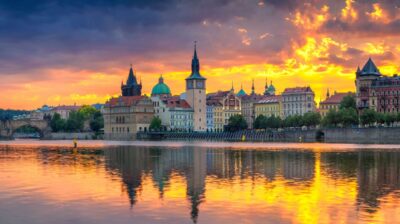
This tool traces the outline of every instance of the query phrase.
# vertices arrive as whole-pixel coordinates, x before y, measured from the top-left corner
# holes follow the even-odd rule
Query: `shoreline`
[[[351,150],[370,149],[396,149],[400,150],[400,144],[366,144],[344,143],[306,143],[284,142],[234,142],[212,141],[173,141],[169,140],[155,141],[122,141],[100,140],[78,140],[78,147],[91,148],[106,147],[129,146],[156,147],[172,147],[176,148],[187,147],[212,148],[250,149],[267,150],[274,150],[291,149],[302,150],[311,149],[319,151],[326,151],[333,150],[338,151],[343,150],[347,151]],[[5,146],[37,146],[62,147],[73,148],[73,140],[27,140],[22,140],[0,141],[0,147]]]

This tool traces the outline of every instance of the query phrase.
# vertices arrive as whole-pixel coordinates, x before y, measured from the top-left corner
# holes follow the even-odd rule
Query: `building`
[[[268,117],[269,117],[273,116],[282,118],[283,116],[282,100],[282,96],[265,96],[264,98],[254,103],[255,118],[256,118],[261,115]]]
[[[155,112],[155,116],[159,117],[161,119],[164,130],[173,131],[178,131],[189,132],[193,130],[193,110],[187,102],[178,96],[161,96],[157,95],[150,98],[152,99]]]
[[[243,88],[242,84],[241,87],[241,89],[239,91],[236,95],[239,97],[242,97],[247,95]]]
[[[137,79],[133,72],[132,65],[131,67],[128,76],[128,78],[125,85],[122,81],[121,86],[122,96],[141,96],[141,94],[142,84],[137,82]]]
[[[327,98],[319,104],[319,112],[323,118],[327,113],[330,110],[338,110],[341,102],[342,101],[344,97],[349,95],[354,96],[355,94],[351,92],[344,93],[334,92],[334,93],[331,97],[328,90],[327,94]]]
[[[78,111],[81,107],[82,106],[72,105],[62,105],[54,107],[53,107],[50,112],[51,117],[52,117],[57,113],[61,115],[59,116],[63,119],[68,119],[71,112],[74,111]]]
[[[230,117],[241,113],[241,98],[236,95],[233,88],[229,91],[220,91],[213,93],[207,94],[207,104],[209,107],[213,107],[214,129],[213,131],[222,131],[225,125],[227,125]]]
[[[102,110],[103,115],[104,119],[104,135],[105,139],[124,140],[132,140],[136,139],[137,132],[141,131],[145,132],[149,130],[150,123],[154,115],[154,111],[153,104],[150,98],[146,96],[119,96],[121,97],[113,98],[106,102]]]
[[[137,132],[144,131],[144,132],[148,131],[151,121],[154,116],[154,109],[152,100],[146,96],[140,96],[142,85],[137,83],[136,77],[135,77],[131,66],[126,85],[122,84],[121,87],[122,96],[112,98],[105,103],[102,109],[102,112],[104,120],[104,139],[125,140],[135,140]]]
[[[164,83],[164,80],[161,74],[159,80],[159,81],[153,88],[151,94],[151,96],[159,96],[161,97],[168,96],[166,97],[171,96],[171,92],[169,86]]]
[[[309,87],[297,87],[293,88],[286,88],[282,94],[283,110],[283,118],[294,115],[302,115],[308,112],[315,112],[316,108],[314,99],[315,95],[311,88]]]
[[[51,112],[53,108],[47,105],[43,105],[40,109],[39,107],[38,109],[31,112],[29,118],[33,120],[43,120],[47,117],[51,117]]]
[[[207,127],[207,132],[211,132],[214,131],[214,106],[208,102],[206,102],[206,115],[207,123],[206,121]]]
[[[207,131],[210,132],[218,132],[223,131],[224,124],[223,117],[223,108],[222,104],[219,100],[211,99],[207,99]]]
[[[200,73],[200,64],[199,60],[197,56],[197,50],[195,44],[194,50],[194,54],[192,60],[191,72],[190,76],[186,80],[186,100],[194,111],[193,116],[193,125],[194,131],[206,131],[207,127],[206,122],[206,79]]]
[[[396,74],[391,77],[382,75],[377,67],[370,57],[367,62],[361,70],[358,66],[356,73],[356,102],[358,110],[368,109],[372,109],[376,111],[384,113],[391,112],[399,112],[399,108],[400,84],[400,79]]]
[[[254,79],[252,82],[252,89],[251,94],[242,96],[240,97],[241,99],[241,113],[246,121],[248,125],[248,128],[252,129],[253,128],[253,124],[255,119],[254,104],[255,103],[260,100],[265,96],[257,94],[255,92]]]
[[[273,85],[271,80],[269,87],[268,84],[268,82],[266,78],[265,88],[264,91],[264,95],[267,96],[275,95],[275,90],[276,92],[274,85]]]

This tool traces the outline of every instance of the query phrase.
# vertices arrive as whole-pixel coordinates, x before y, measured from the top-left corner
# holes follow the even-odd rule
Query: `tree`
[[[356,100],[354,96],[352,95],[348,95],[344,97],[343,98],[341,102],[340,101],[339,109],[344,109],[351,108],[356,109]]]
[[[322,123],[324,126],[331,127],[336,127],[340,122],[339,116],[337,111],[333,109],[330,109],[325,116],[322,121]]]
[[[377,120],[377,114],[374,110],[370,109],[366,109],[361,113],[360,118],[361,124],[366,125],[370,125],[374,124]]]
[[[309,126],[315,126],[319,124],[320,124],[321,119],[321,115],[319,113],[315,112],[308,112],[304,114],[302,118],[302,125]]]
[[[280,117],[276,117],[273,115],[269,117],[266,120],[266,127],[271,128],[278,128],[282,126],[282,119],[281,121]]]
[[[151,129],[149,130],[160,130],[162,125],[162,122],[160,118],[155,116],[155,117],[152,118],[149,128]]]
[[[234,131],[243,130],[247,128],[247,123],[243,116],[239,114],[238,114],[231,116],[229,119],[227,128],[229,129],[227,130]]]
[[[397,117],[397,115],[393,113],[386,113],[384,116],[384,120],[386,125],[388,126],[392,126],[395,121],[396,121]]]
[[[84,124],[84,120],[85,120],[82,113],[80,113],[77,111],[71,111],[69,114],[69,116],[66,123],[66,130],[72,132],[77,131],[81,131],[83,128]]]
[[[93,116],[98,110],[97,111],[94,107],[87,105],[85,105],[81,107],[78,111],[84,119],[85,120],[91,119]]]
[[[93,114],[89,124],[92,131],[96,132],[100,131],[100,129],[104,128],[104,119],[100,111],[96,110],[97,111]]]
[[[266,117],[263,115],[259,115],[255,120],[253,125],[254,129],[266,129],[267,127],[267,117]]]
[[[339,123],[346,127],[359,124],[358,123],[358,117],[356,109],[349,107],[348,108],[344,108],[339,110],[337,113]]]
[[[59,113],[55,113],[52,118],[50,122],[50,126],[53,132],[58,132],[64,130],[66,126],[66,121],[63,119],[61,117]]]

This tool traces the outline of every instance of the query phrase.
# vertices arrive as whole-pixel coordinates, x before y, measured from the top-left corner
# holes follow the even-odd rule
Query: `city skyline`
[[[197,41],[202,73],[207,79],[207,92],[230,89],[233,80],[236,93],[243,84],[246,94],[250,92],[252,79],[256,80],[256,92],[263,93],[266,77],[273,82],[279,94],[287,87],[310,86],[315,92],[317,102],[325,97],[327,89],[344,92],[355,91],[355,70],[372,57],[383,74],[392,75],[399,71],[400,42],[396,40],[400,34],[400,7],[391,1],[345,0],[332,2],[326,1],[203,1],[197,2],[159,1],[112,1],[66,3],[59,1],[28,1],[23,5],[16,3],[0,4],[0,10],[4,14],[0,22],[0,28],[5,34],[0,39],[5,53],[0,55],[0,75],[3,80],[0,84],[3,96],[0,100],[0,108],[33,109],[44,105],[104,103],[109,97],[119,95],[121,81],[125,81],[131,62],[137,76],[141,78],[143,85],[143,93],[149,95],[161,73],[174,95],[184,92],[185,86],[184,80],[190,73],[190,63],[194,40]]]

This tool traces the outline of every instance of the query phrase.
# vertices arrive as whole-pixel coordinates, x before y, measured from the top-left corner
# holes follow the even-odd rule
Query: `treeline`
[[[90,129],[95,132],[99,132],[104,126],[104,120],[102,115],[100,111],[91,106],[82,106],[79,110],[70,112],[68,119],[61,118],[60,114],[56,113],[52,117],[50,122],[50,126],[53,132],[61,132],[59,131],[68,132],[79,132],[84,131],[84,126],[85,122],[89,122]]]
[[[30,113],[30,111],[22,110],[3,109],[0,109],[0,120],[3,121],[12,120],[14,116],[17,116],[26,114]]]

